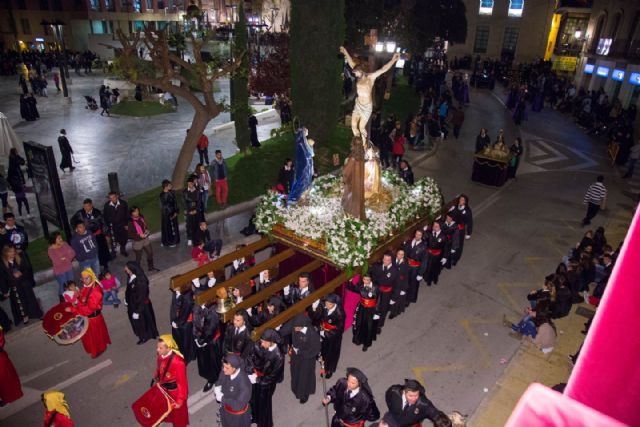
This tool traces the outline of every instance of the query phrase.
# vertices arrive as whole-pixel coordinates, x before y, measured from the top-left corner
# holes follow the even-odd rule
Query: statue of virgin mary
[[[313,156],[314,158],[313,140],[307,138],[308,134],[308,129],[301,127],[296,131],[295,142],[296,150],[294,168],[294,177],[292,186],[288,196],[288,201],[296,201],[300,199],[304,193],[311,185],[314,173]]]

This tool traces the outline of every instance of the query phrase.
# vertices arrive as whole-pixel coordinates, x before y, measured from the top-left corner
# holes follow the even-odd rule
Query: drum
[[[137,421],[142,427],[157,427],[169,415],[172,410],[171,404],[172,400],[170,396],[164,391],[160,385],[155,384],[136,401],[133,403],[132,408]]]
[[[58,344],[63,345],[67,345],[72,344],[81,339],[89,327],[89,320],[87,317],[77,314],[70,303],[64,302],[53,307],[44,315],[42,325],[45,333]]]

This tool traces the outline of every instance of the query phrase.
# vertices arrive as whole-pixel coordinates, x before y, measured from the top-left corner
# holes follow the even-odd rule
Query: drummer
[[[189,414],[187,405],[188,393],[188,386],[186,370],[186,366],[182,354],[178,351],[178,347],[171,334],[166,334],[159,337],[157,345],[157,355],[156,370],[154,376],[154,382],[160,385],[172,399],[172,409],[168,416],[164,419],[164,422],[171,423],[176,427],[183,427],[189,425]]]
[[[83,286],[80,292],[78,299],[77,306],[70,309],[81,315],[88,317],[89,321],[89,326],[87,332],[82,336],[82,341],[85,351],[95,358],[106,350],[107,346],[111,343],[107,327],[101,312],[103,305],[103,293],[95,274],[91,268],[87,268],[81,272],[81,277]]]

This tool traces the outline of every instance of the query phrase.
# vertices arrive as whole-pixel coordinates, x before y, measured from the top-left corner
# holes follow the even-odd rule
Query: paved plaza
[[[400,317],[386,323],[381,335],[366,354],[351,343],[352,331],[345,332],[338,372],[354,365],[367,374],[381,412],[385,412],[384,392],[388,386],[414,376],[425,384],[428,396],[440,410],[473,414],[484,399],[489,396],[520,346],[501,324],[503,315],[516,319],[526,303],[526,293],[538,287],[585,231],[580,225],[585,209],[582,203],[585,190],[598,174],[604,175],[609,194],[608,209],[597,215],[591,227],[604,226],[614,248],[624,235],[634,202],[622,192],[639,192],[639,180],[624,181],[606,154],[606,142],[591,139],[567,117],[548,109],[530,115],[520,128],[515,127],[502,102],[503,94],[497,87],[495,91],[473,90],[460,138],[440,142],[433,157],[410,151],[407,156],[417,176],[431,176],[439,183],[447,201],[460,192],[468,194],[474,214],[474,234],[465,244],[462,262],[452,270],[444,272],[438,285],[421,288],[418,302]],[[130,426],[136,424],[129,405],[146,390],[155,366],[155,347],[151,342],[137,347],[124,308],[103,310],[113,343],[105,353],[92,361],[79,345],[60,347],[46,337],[37,322],[11,332],[7,337],[7,349],[22,379],[25,397],[0,410],[0,426],[34,426],[42,424],[41,392],[53,387],[64,390],[77,426]],[[39,102],[41,122],[18,124],[15,129],[20,137],[54,145],[58,127],[66,127],[80,163],[79,171],[62,179],[66,198],[78,200],[86,195],[99,199],[107,192],[106,172],[118,171],[124,191],[134,193],[157,184],[171,166],[171,152],[176,154],[191,113],[182,103],[176,115],[145,119],[100,117],[97,113],[85,111],[80,95],[97,92],[98,78],[74,79],[72,106],[65,106],[55,98]],[[517,179],[498,189],[474,183],[470,180],[475,138],[480,127],[487,127],[493,140],[502,127],[509,145],[517,135],[523,138],[525,151]],[[194,266],[185,245],[172,249],[160,248],[157,241],[153,246],[162,272],[152,276],[151,296],[160,332],[169,331],[169,277]],[[316,392],[304,406],[291,393],[288,363],[284,382],[278,385],[274,398],[274,421],[276,426],[324,426],[324,412],[320,402],[322,389],[319,380]],[[188,366],[191,426],[215,426],[217,407],[212,392],[202,393],[203,380],[198,376],[196,362]],[[1,86],[0,110],[18,123],[17,102],[6,100],[18,90],[5,80]],[[228,218],[229,234],[227,251],[241,238],[237,231],[247,223],[248,212]],[[233,153],[232,142],[212,139],[212,150],[219,147]],[[537,378],[550,387],[554,379],[541,375]],[[560,331],[559,347],[564,338]]]
[[[65,103],[61,94],[57,93],[52,81],[49,86],[49,98],[37,97],[38,107],[41,118],[33,123],[20,119],[19,102],[19,88],[16,77],[0,77],[0,109],[8,118],[20,140],[25,141],[29,140],[53,147],[56,159],[61,159],[57,141],[59,129],[65,128],[78,162],[73,173],[58,171],[68,213],[72,214],[80,208],[85,197],[92,198],[99,208],[106,201],[109,188],[107,176],[110,172],[118,173],[120,190],[128,197],[159,186],[162,180],[171,177],[174,163],[193,117],[193,108],[187,102],[179,100],[179,106],[175,112],[150,117],[100,116],[100,109],[95,111],[86,109],[85,94],[99,100],[98,91],[106,76],[99,72],[90,76],[78,76],[71,72],[72,84],[70,88],[71,104]],[[209,123],[206,133],[210,141],[210,160],[219,148],[225,157],[229,157],[237,152],[234,127],[229,124],[229,112],[224,112]],[[279,127],[281,122],[274,110],[271,114],[259,114],[258,136],[261,141],[269,138],[271,129]],[[25,223],[32,238],[42,235],[40,223],[36,216]],[[229,79],[218,80],[220,91],[214,95],[217,100],[229,99]],[[190,171],[194,168],[199,158],[195,152]],[[31,206],[36,206],[35,198],[32,193],[29,198]]]

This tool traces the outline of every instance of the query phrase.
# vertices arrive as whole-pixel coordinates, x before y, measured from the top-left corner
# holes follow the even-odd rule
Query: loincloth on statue
[[[359,103],[356,98],[356,102],[354,104],[354,108],[351,116],[369,117],[372,113],[373,108],[373,104],[369,103],[370,104],[363,104]]]

